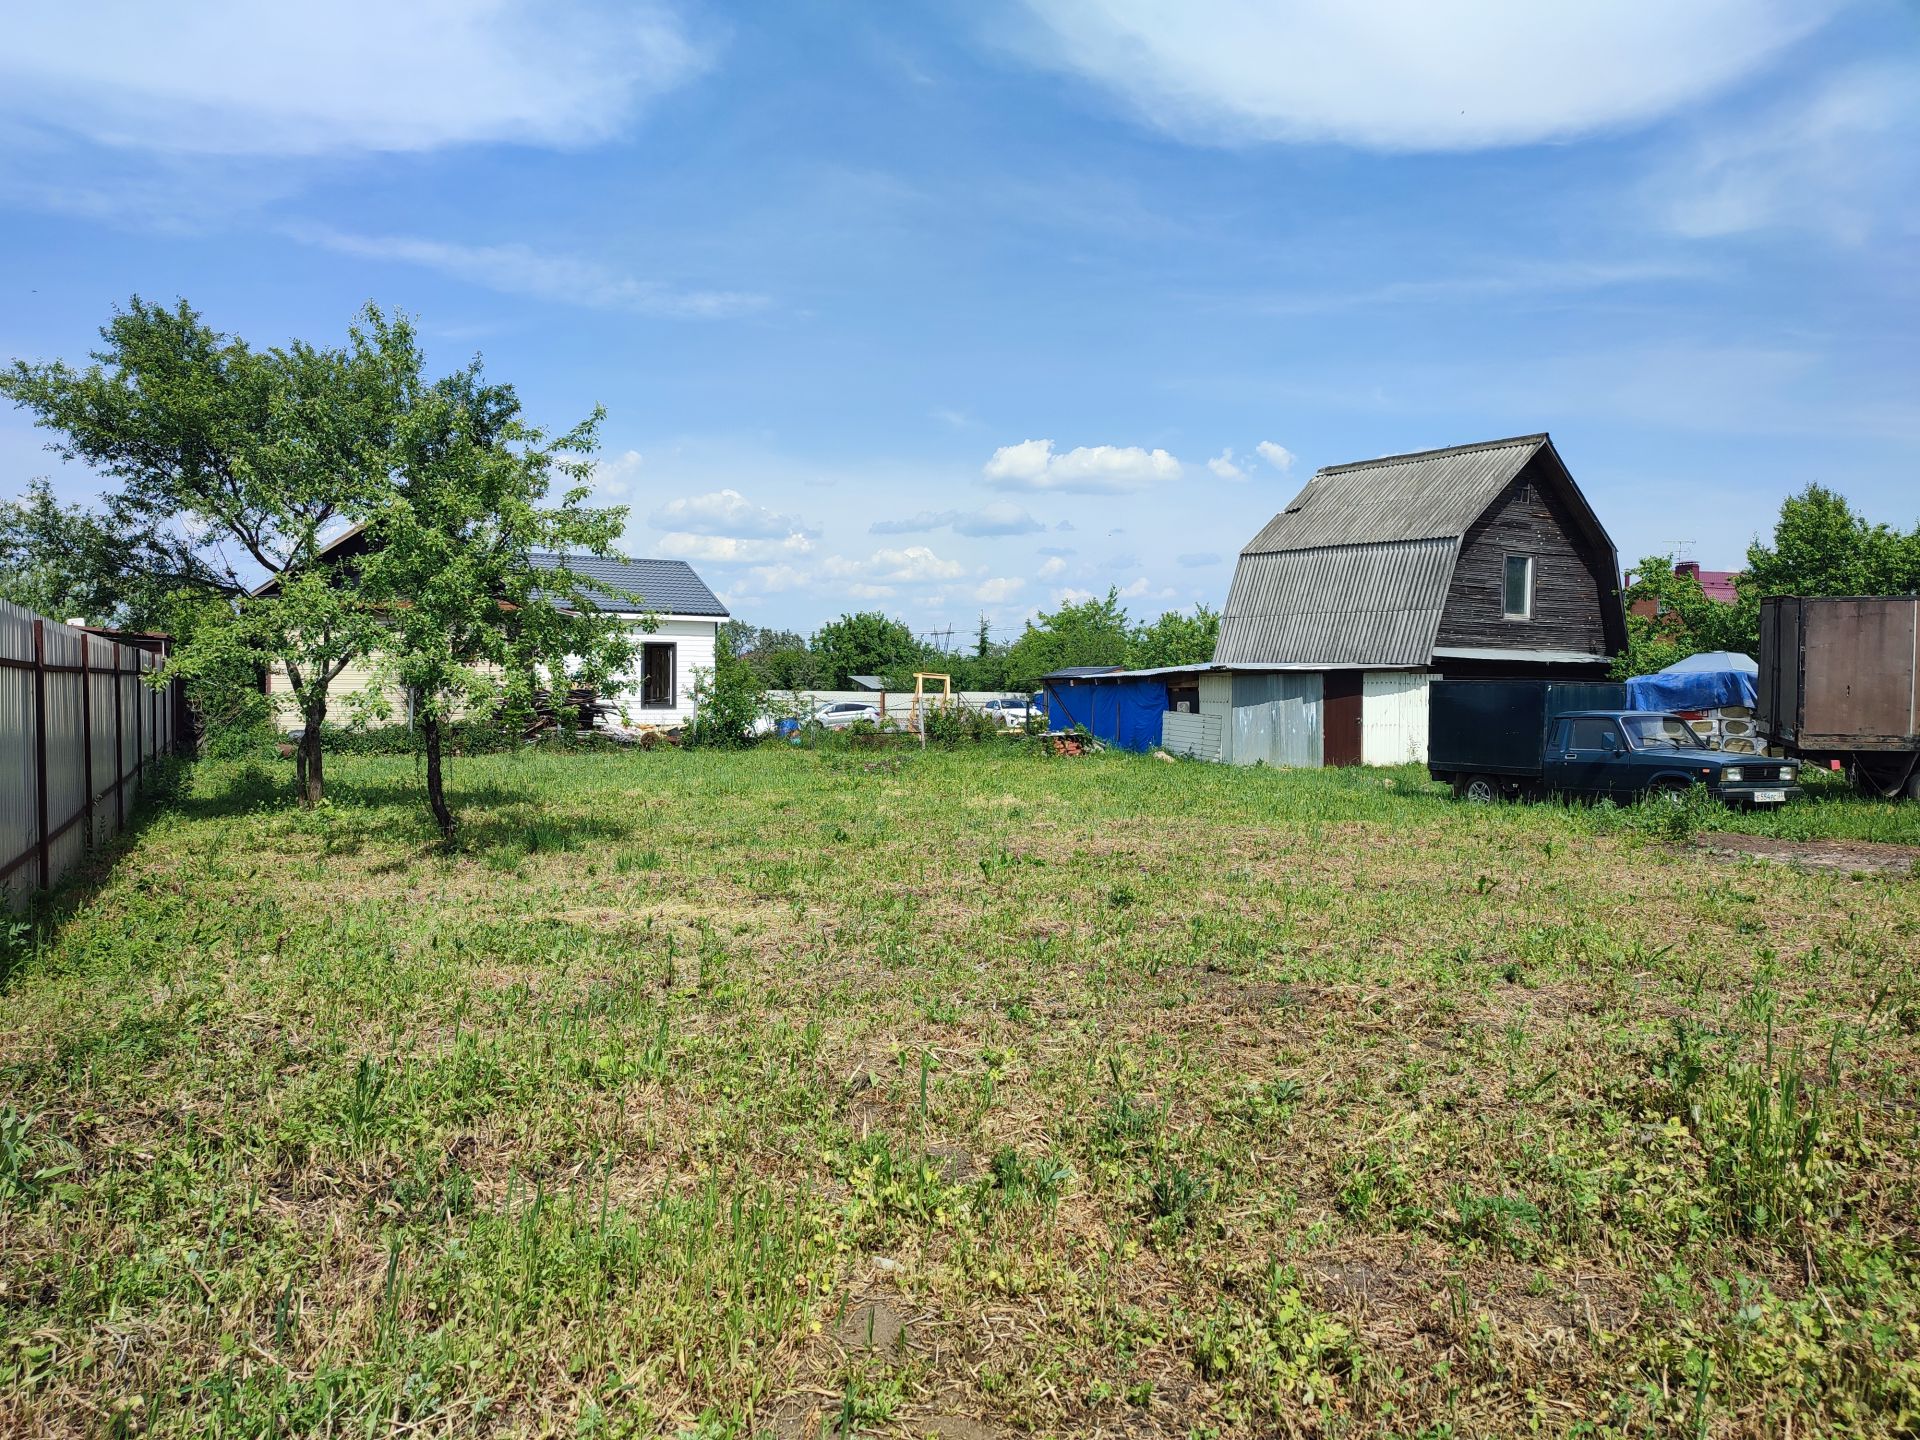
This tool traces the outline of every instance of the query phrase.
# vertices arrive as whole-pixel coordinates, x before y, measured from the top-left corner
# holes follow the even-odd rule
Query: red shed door
[[[1362,764],[1363,672],[1357,670],[1327,671],[1323,677],[1323,763],[1328,766],[1346,766]]]

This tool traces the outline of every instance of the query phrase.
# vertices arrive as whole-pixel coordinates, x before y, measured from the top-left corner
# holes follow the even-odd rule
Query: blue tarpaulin
[[[1051,731],[1064,731],[1079,726],[1104,743],[1135,751],[1145,751],[1161,744],[1162,717],[1169,708],[1165,681],[1121,678],[1088,681],[1050,681],[1046,686],[1048,726]]]
[[[1746,655],[1729,652],[1705,652],[1684,658],[1656,674],[1631,678],[1626,682],[1629,707],[1645,710],[1706,710],[1734,706],[1753,708],[1757,702],[1757,663]]]

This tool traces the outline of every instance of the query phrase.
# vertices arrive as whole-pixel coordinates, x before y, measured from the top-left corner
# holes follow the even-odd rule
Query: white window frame
[[[1534,618],[1535,600],[1536,565],[1535,557],[1529,554],[1507,553],[1503,559],[1501,583],[1503,619],[1511,621],[1529,621]],[[1509,607],[1509,584],[1508,575],[1511,564],[1515,559],[1525,563],[1525,595],[1522,609],[1517,612]]]

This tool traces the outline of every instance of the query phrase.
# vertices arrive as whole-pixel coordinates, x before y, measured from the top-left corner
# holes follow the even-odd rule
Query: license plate
[[[1753,796],[1754,802],[1763,804],[1778,803],[1784,803],[1786,799],[1785,790],[1769,789],[1763,789],[1754,791]]]

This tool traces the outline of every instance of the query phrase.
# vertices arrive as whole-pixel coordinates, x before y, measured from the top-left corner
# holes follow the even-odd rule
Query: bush
[[[933,705],[925,710],[923,723],[925,737],[929,744],[951,746],[992,742],[1002,733],[996,722],[981,712],[957,705]]]
[[[696,715],[688,743],[719,748],[743,748],[754,743],[753,727],[765,704],[765,693],[755,668],[734,655],[727,637],[721,636],[716,644],[714,669],[695,671],[694,684]]]

